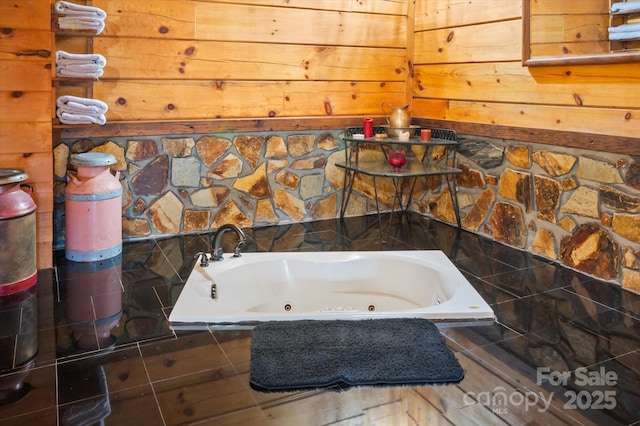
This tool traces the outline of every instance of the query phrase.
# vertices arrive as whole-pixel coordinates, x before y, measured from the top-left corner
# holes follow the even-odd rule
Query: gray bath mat
[[[324,388],[340,390],[353,386],[371,386],[449,384],[459,383],[464,378],[464,371],[434,324],[428,320],[414,318],[396,319],[349,320],[322,320],[280,321],[261,323],[255,327],[252,334],[250,384],[253,389],[265,392],[274,392]]]

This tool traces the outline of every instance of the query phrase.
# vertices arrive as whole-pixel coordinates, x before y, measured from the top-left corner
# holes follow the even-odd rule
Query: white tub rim
[[[452,276],[453,282],[449,284],[455,286],[455,294],[448,300],[438,305],[428,307],[429,311],[411,312],[361,312],[338,315],[334,318],[324,314],[307,315],[303,318],[295,315],[276,315],[271,318],[254,317],[249,320],[240,320],[220,316],[216,321],[188,320],[184,315],[193,317],[194,304],[180,303],[182,296],[194,291],[190,281],[195,274],[202,273],[203,269],[197,261],[182,291],[169,316],[170,327],[177,329],[191,329],[212,326],[219,328],[251,327],[260,322],[276,320],[317,319],[350,319],[354,320],[395,317],[423,317],[442,324],[475,325],[492,323],[495,319],[494,312],[459,270],[441,250],[401,250],[399,251],[338,251],[316,252],[255,252],[243,253],[241,257],[235,258],[230,252],[223,255],[224,260],[217,262],[210,262],[209,267],[204,269],[206,273],[213,272],[221,273],[230,269],[245,265],[284,259],[299,260],[316,263],[348,262],[363,258],[368,259],[380,257],[387,259],[401,258],[403,260],[422,264],[426,264]],[[455,297],[462,291],[467,292],[466,312],[458,313],[460,306],[454,306],[461,301]],[[460,314],[453,318],[454,312]],[[186,312],[185,307],[189,308]]]

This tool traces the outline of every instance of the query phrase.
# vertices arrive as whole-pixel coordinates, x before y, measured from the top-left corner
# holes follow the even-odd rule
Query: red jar
[[[400,172],[402,167],[407,163],[405,152],[401,150],[392,150],[389,154],[388,162],[392,167],[394,172]]]
[[[26,172],[16,169],[0,169],[0,248],[0,296],[10,295],[24,290],[34,285],[37,280],[36,251],[36,205],[30,194],[31,187],[23,183],[28,177]],[[28,188],[28,193],[21,189]]]

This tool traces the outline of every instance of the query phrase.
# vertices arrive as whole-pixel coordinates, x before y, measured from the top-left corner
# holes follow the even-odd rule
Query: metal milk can
[[[115,164],[116,160],[113,155],[101,153],[84,153],[72,155],[71,164],[77,166],[77,173],[69,172],[65,192],[65,257],[76,262],[92,262],[117,256],[122,252],[122,187],[119,181],[119,171],[115,176],[111,174],[110,165]]]
[[[22,183],[28,176],[26,172],[18,169],[0,169],[0,248],[0,296],[5,296],[22,291],[34,285],[37,281],[36,246],[36,205],[31,196],[32,189],[29,185]],[[28,188],[29,192],[25,192],[21,188]]]

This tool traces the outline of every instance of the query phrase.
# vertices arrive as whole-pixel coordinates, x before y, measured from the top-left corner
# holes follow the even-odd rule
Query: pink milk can
[[[101,153],[83,153],[73,155],[70,163],[77,167],[77,173],[68,172],[67,184],[65,192],[65,255],[67,259],[79,262],[92,262],[117,256],[122,252],[122,188],[119,182],[119,171],[115,176],[111,174],[110,165],[115,164],[116,160],[113,155]]]
[[[6,296],[25,290],[37,283],[36,244],[36,205],[31,196],[31,187],[22,182],[28,178],[27,172],[17,169],[7,169],[1,168],[0,174],[0,296]],[[28,193],[22,190],[23,187],[28,188]]]

